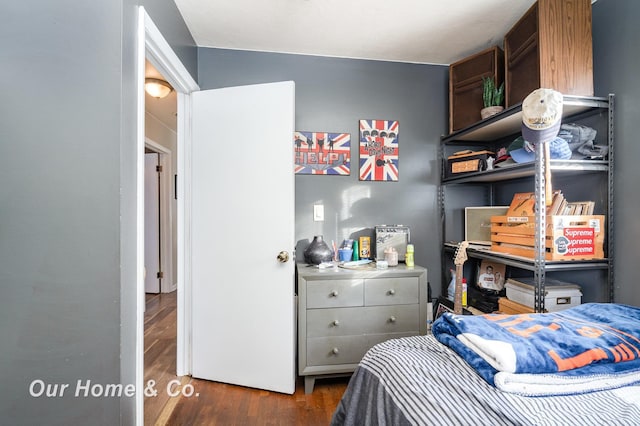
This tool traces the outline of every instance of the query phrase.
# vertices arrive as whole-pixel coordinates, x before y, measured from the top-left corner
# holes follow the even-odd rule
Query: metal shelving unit
[[[614,276],[613,263],[613,200],[614,192],[613,177],[614,143],[614,94],[605,97],[593,97],[563,96],[563,122],[578,121],[586,117],[606,111],[608,152],[605,160],[551,160],[550,165],[553,176],[576,176],[587,173],[606,173],[607,179],[606,222],[607,220],[606,250],[607,258],[594,260],[545,261],[545,238],[545,172],[540,145],[536,150],[536,160],[531,163],[519,164],[503,168],[465,174],[460,176],[446,177],[444,171],[447,147],[459,148],[461,146],[484,146],[520,133],[522,114],[522,104],[515,105],[492,117],[455,132],[442,138],[439,151],[441,168],[441,183],[438,196],[442,221],[442,233],[444,254],[451,254],[457,246],[457,242],[447,242],[446,227],[446,201],[445,187],[461,185],[478,185],[489,186],[488,193],[493,197],[495,183],[533,177],[536,197],[536,212],[535,255],[533,259],[471,248],[466,251],[470,258],[492,260],[514,267],[533,272],[535,285],[534,294],[534,308],[536,312],[544,312],[544,285],[547,272],[591,270],[604,270],[608,272],[607,292],[609,301],[613,301],[614,291],[613,280]],[[448,282],[444,274],[445,268],[445,256],[443,256],[443,282]]]
[[[489,183],[515,179],[523,177],[534,176],[536,171],[535,164],[531,163],[522,163],[503,168],[498,168],[488,171],[475,172],[453,177],[446,178],[442,179],[442,184],[473,183]],[[550,160],[550,166],[553,174],[572,174],[585,172],[604,172],[609,170],[609,161],[605,160]]]

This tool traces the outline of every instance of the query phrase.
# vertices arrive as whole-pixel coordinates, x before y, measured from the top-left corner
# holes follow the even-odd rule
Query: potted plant
[[[505,108],[502,105],[504,98],[504,82],[498,87],[496,87],[496,83],[494,77],[482,77],[483,83],[483,101],[484,107],[481,111],[482,120],[500,112]]]

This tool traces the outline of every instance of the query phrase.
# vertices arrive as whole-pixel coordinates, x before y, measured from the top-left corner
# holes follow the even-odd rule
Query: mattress
[[[332,418],[332,425],[554,425],[573,425],[640,424],[640,386],[628,386],[616,389],[571,395],[543,397],[528,397],[501,391],[484,380],[460,357],[452,350],[439,342],[431,335],[388,340],[371,348],[360,362]]]

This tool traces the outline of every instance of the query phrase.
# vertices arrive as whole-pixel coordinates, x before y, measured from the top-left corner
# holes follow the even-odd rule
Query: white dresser
[[[393,338],[423,334],[427,333],[427,269],[417,266],[408,268],[403,264],[383,270],[369,269],[354,270],[341,268],[323,269],[298,263],[297,272],[298,297],[298,373],[305,378],[305,393],[312,393],[316,378],[329,377],[353,372],[366,351],[377,343]]]

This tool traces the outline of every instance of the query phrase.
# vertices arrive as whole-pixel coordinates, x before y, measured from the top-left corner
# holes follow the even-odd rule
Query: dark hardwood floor
[[[145,384],[154,381],[153,389],[157,390],[157,395],[145,397],[144,408],[145,425],[327,425],[347,385],[348,378],[338,378],[317,380],[313,394],[305,395],[303,378],[298,378],[295,393],[291,395],[196,379],[187,376],[178,378],[175,374],[176,358],[176,292],[165,294],[148,294],[146,298],[145,325]],[[171,396],[167,391],[167,385],[171,383],[170,391],[179,396]],[[194,394],[189,397],[180,395],[181,391],[188,395],[192,388]]]

